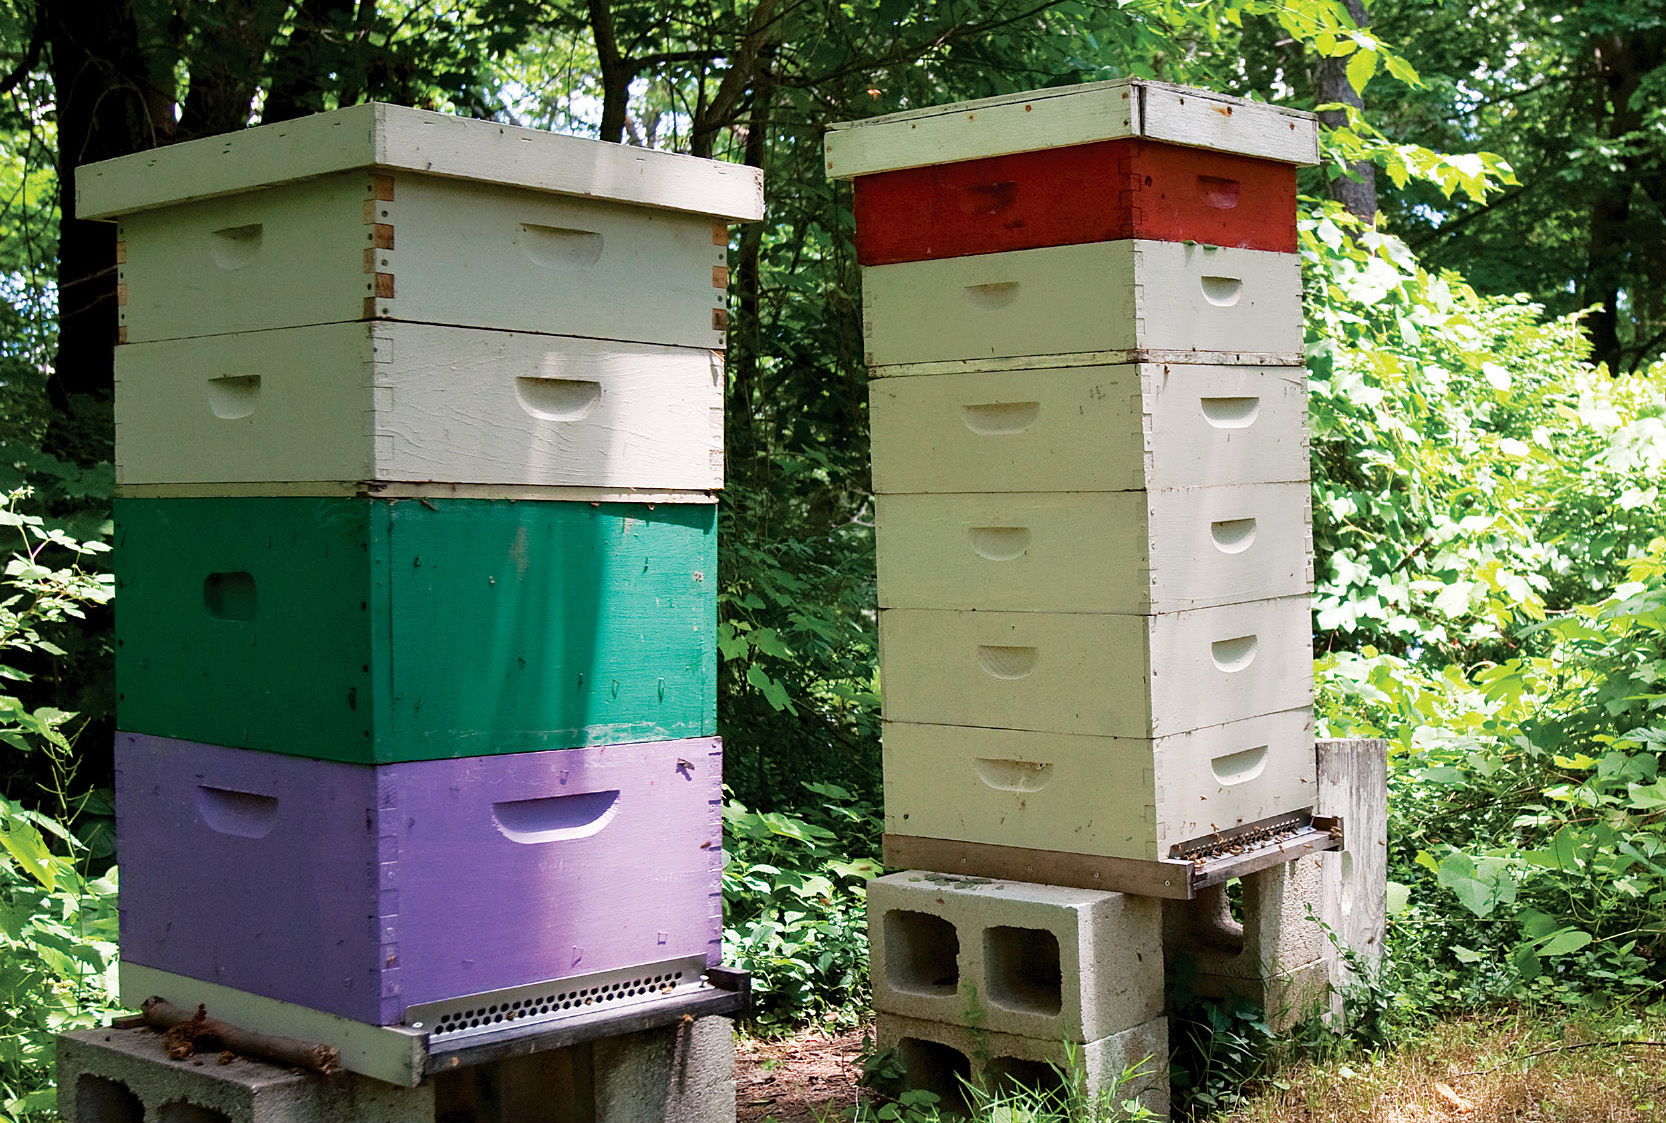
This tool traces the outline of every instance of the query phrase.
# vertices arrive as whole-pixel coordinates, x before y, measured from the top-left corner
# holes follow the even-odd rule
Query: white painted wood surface
[[[943,492],[1112,491],[1249,483],[1305,481],[1309,476],[1305,369],[1173,364],[1126,364],[979,372],[872,380],[869,385],[873,486],[878,493]]]
[[[1150,614],[1304,594],[1311,592],[1310,489],[1306,483],[1232,485],[1151,491],[878,495],[876,499],[878,602],[881,608]]]
[[[871,379],[1034,369],[1137,364],[1162,364],[1294,367],[1301,366],[1305,357],[1302,352],[1274,352],[1214,351],[1199,349],[1126,348],[1111,350],[1040,355],[1026,355],[895,364],[867,367]]]
[[[1159,738],[1129,738],[888,722],[882,735],[887,833],[1150,861],[1167,857],[1171,846],[1223,828],[1315,806],[1312,712],[1304,709],[1266,715]]]
[[[1290,354],[1302,349],[1301,281],[1298,255],[1145,240],[1121,240],[867,267],[862,270],[866,362],[871,366],[1148,348]]]
[[[1312,705],[1310,602],[1308,597],[1292,597],[1152,616],[1106,614],[893,609],[881,611],[879,623],[885,720],[1140,738],[1166,735]]]
[[[705,492],[722,484],[722,355],[713,351],[410,323],[335,324],[138,344],[117,347],[117,482],[130,490],[136,485],[213,485],[222,494],[250,494],[250,484],[330,484],[349,492],[365,481],[575,488]]]
[[[1176,144],[1305,165],[1318,163],[1316,118],[1310,113],[1145,79],[1132,78],[1013,94],[831,124],[825,142],[825,165],[829,178],[843,179],[889,171],[1139,135]]]
[[[431,177],[401,176],[389,184],[363,172],[346,174],[144,213],[122,221],[126,261],[117,269],[124,300],[119,319],[128,343],[378,318],[722,349],[726,245],[705,218]]]
[[[761,172],[755,168],[379,103],[370,103],[248,130],[184,143],[80,167],[76,174],[78,215],[83,218],[112,218],[155,208],[368,167],[501,184],[535,190],[688,212],[734,222],[755,221],[763,216]]]

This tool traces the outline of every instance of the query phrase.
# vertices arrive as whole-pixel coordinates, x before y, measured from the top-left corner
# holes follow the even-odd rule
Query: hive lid
[[[890,171],[1129,137],[1135,137],[1301,165],[1318,164],[1317,123],[1312,113],[1144,79],[1127,79],[1012,94],[830,125],[824,146],[828,178],[846,179]]]
[[[366,103],[330,112],[146,151],[83,166],[77,170],[77,213],[82,218],[103,219],[362,168],[419,173],[698,214],[736,222],[755,221],[763,215],[761,171],[751,167],[386,104]]]

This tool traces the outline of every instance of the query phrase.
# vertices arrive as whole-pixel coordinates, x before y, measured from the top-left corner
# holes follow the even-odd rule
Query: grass
[[[1434,1024],[1418,1035],[1372,1055],[1326,1061],[1297,1061],[1267,1076],[1236,1109],[1214,1117],[1211,1123],[1414,1123],[1461,1120],[1465,1123],[1644,1123],[1666,1119],[1666,1019],[1636,1017],[1620,1010],[1597,1016],[1516,1008],[1461,1016]]]

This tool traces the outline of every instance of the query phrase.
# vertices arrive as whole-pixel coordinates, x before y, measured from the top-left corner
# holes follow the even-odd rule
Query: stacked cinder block
[[[187,1008],[210,992],[227,1022],[299,1006],[370,1026],[406,1026],[433,1039],[693,988],[719,955],[720,749],[715,735],[715,489],[720,487],[727,225],[762,215],[756,170],[382,105],[365,105],[85,167],[78,173],[80,215],[119,221],[121,345],[117,347],[118,833],[123,865],[123,995],[132,1004],[155,992]]]
[[[869,370],[884,697],[887,860],[893,866],[1167,896],[1188,895],[1171,877],[1185,845],[1315,807],[1311,711],[1309,482],[1295,168],[1318,157],[1312,116],[1153,82],[1124,80],[927,109],[836,126],[827,136],[828,175],[853,181]],[[906,911],[953,926],[962,975],[981,962],[964,941],[983,947],[1028,889],[946,887],[931,874],[895,875],[939,894]],[[895,1018],[954,1027],[938,1045],[995,1024],[1000,983],[988,979],[969,1010],[910,997],[905,977],[875,969],[881,1037],[904,1039]],[[1138,968],[1160,981],[1161,909],[1100,891],[1113,944],[1154,949]],[[1013,1029],[1051,1058],[1066,1037],[1093,1046],[1158,1018],[1159,1005],[1120,1004],[1109,1021]],[[876,895],[871,931],[877,964],[895,964],[891,941],[934,931],[931,923],[891,918],[893,886]],[[980,900],[980,934],[948,919],[965,891]]]

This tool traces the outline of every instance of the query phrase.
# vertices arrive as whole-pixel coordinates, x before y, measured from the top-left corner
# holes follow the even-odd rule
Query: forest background
[[[1314,635],[1321,732],[1391,740],[1391,935],[1388,962],[1356,1023],[1367,1033],[1418,1013],[1508,999],[1666,1011],[1666,687],[1666,520],[1660,493],[1666,434],[1666,4],[1633,2],[1359,0],[679,0],[0,0],[0,533],[11,534],[0,625],[0,1123],[51,1111],[50,1034],[106,1015],[114,953],[110,523],[114,230],[73,217],[76,164],[374,98],[747,163],[764,169],[769,213],[732,242],[726,472],[721,518],[719,726],[727,751],[727,955],[760,975],[759,1028],[854,1019],[866,998],[861,881],[879,867],[879,709],[865,383],[848,189],[824,180],[819,153],[825,124],[935,103],[1137,74],[1323,111],[1325,164],[1302,178],[1317,590]]]

